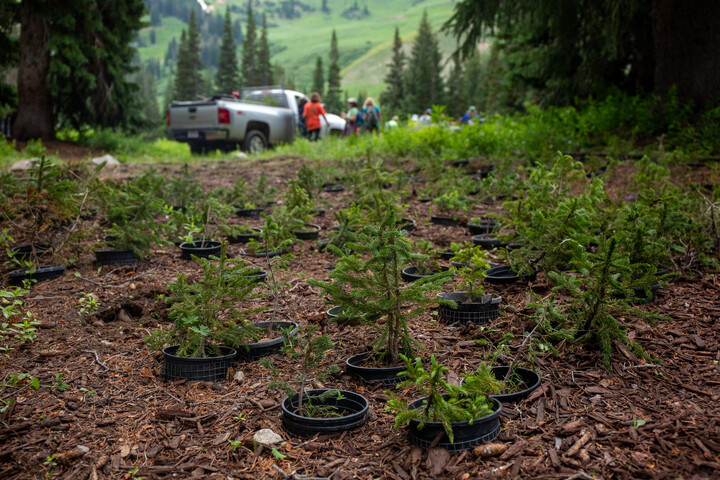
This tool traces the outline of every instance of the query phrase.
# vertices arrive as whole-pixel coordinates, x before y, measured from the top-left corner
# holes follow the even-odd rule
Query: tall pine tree
[[[315,72],[314,70],[312,90],[314,92],[319,92],[319,93],[324,91],[324,75],[322,61],[322,57],[318,56],[317,58]]]
[[[174,97],[178,100],[193,100],[201,93],[204,87],[204,80],[202,74],[203,66],[200,59],[200,43],[199,32],[195,16],[194,10],[191,10],[187,33],[183,30],[178,51],[177,72],[175,79]]]
[[[272,85],[274,82],[273,68],[270,59],[270,50],[268,36],[267,22],[265,13],[263,13],[263,18],[261,38],[258,45],[257,54],[258,80],[260,85]]]
[[[215,82],[218,91],[224,93],[231,93],[232,91],[240,89],[239,72],[236,56],[236,50],[232,30],[232,26],[229,6],[227,6],[222,41],[220,51],[219,62]]]
[[[402,41],[399,34],[399,29],[396,27],[393,48],[392,61],[388,65],[388,71],[384,80],[387,86],[385,90],[380,97],[381,104],[385,112],[389,115],[402,112],[405,100],[404,76],[405,62],[405,55],[402,49]]]
[[[258,86],[257,64],[256,59],[257,54],[256,43],[256,26],[255,19],[252,7],[252,0],[248,0],[248,14],[247,12],[248,21],[243,46],[242,71],[243,83],[247,86]]]
[[[431,29],[427,19],[427,11],[425,11],[420,24],[417,36],[413,45],[411,56],[406,74],[406,111],[419,113],[432,106],[444,104],[444,84],[441,76],[442,64],[442,58],[437,40]]]
[[[51,139],[58,124],[78,127],[82,125],[103,126],[130,126],[137,121],[142,121],[139,87],[131,74],[137,70],[132,63],[137,51],[130,45],[143,25],[142,17],[146,12],[144,0],[118,0],[111,2],[96,0],[34,1],[0,1],[0,64],[17,64],[17,117],[13,130],[15,137],[24,140],[32,138]],[[14,104],[14,95],[8,88],[0,88],[0,95],[10,94]]]
[[[336,33],[334,29],[332,33],[330,56],[330,62],[328,74],[328,89],[324,99],[326,111],[339,113],[339,112],[343,111],[343,104],[341,100],[341,80],[339,63],[339,56]]]
[[[447,113],[451,116],[455,117],[462,116],[468,107],[468,99],[466,95],[462,62],[459,57],[459,55],[455,55],[453,59],[454,65],[447,84]]]

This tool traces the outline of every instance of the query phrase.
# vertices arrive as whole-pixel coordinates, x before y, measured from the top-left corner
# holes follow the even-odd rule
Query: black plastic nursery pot
[[[228,236],[227,239],[230,244],[246,244],[252,240],[256,240],[256,241],[260,239],[260,234],[262,233],[262,229],[253,227],[254,233],[239,234],[232,236]]]
[[[418,199],[421,203],[428,203],[432,201],[434,199],[430,197],[422,197]]]
[[[326,192],[334,193],[341,192],[345,190],[345,186],[341,183],[337,182],[330,182],[332,183],[327,183],[323,185],[323,190]]]
[[[326,209],[324,209],[320,208],[322,209],[317,209],[311,210],[311,214],[317,217],[324,217],[326,213]]]
[[[260,269],[258,269],[247,275],[243,275],[243,278],[250,280],[256,283],[262,283],[266,281],[267,277],[267,272]],[[232,278],[238,274],[227,274],[227,273],[222,276],[228,280]]]
[[[221,242],[212,240],[205,240],[204,242],[200,241],[194,242],[184,242],[179,245],[181,252],[181,259],[187,260],[191,260],[193,255],[200,258],[209,258],[210,256],[214,256],[218,257],[221,253]]]
[[[25,270],[14,270],[9,273],[9,284],[15,286],[22,285],[24,280],[33,280],[37,283],[58,278],[63,275],[66,269],[66,265],[62,265],[58,266],[37,267],[32,273]]]
[[[221,355],[219,356],[201,358],[199,357],[181,357],[176,355],[179,345],[174,345],[165,348],[162,352],[164,357],[161,373],[163,380],[169,381],[179,379],[206,381],[214,381],[225,380],[227,373],[227,369],[234,364],[237,351],[231,348],[222,346],[220,348]]]
[[[314,224],[306,223],[305,226],[308,230],[296,231],[292,231],[292,233],[297,239],[302,240],[316,240],[319,238],[319,234],[321,230],[321,226]]]
[[[457,253],[449,249],[447,249],[440,253],[440,258],[444,260],[449,260],[455,256],[456,254]]]
[[[461,292],[438,293],[437,297],[442,299],[455,301],[457,305],[455,309],[449,305],[440,305],[438,308],[438,320],[444,323],[452,324],[459,323],[472,323],[478,325],[486,324],[500,315],[499,307],[503,297],[491,297],[487,302],[482,302],[482,298],[475,298],[473,302],[468,302],[467,292]]]
[[[489,396],[498,400],[503,403],[517,402],[526,398],[541,385],[541,377],[537,372],[521,367],[515,367],[513,373],[521,380],[525,387],[520,391],[504,394]],[[504,380],[510,368],[509,366],[495,366],[490,369],[497,380]]]
[[[398,223],[398,227],[399,229],[404,231],[409,234],[410,233],[414,231],[416,227],[416,221],[412,219],[408,218],[402,218]]]
[[[138,263],[138,257],[132,250],[116,249],[95,250],[96,264],[99,266],[107,265],[112,266],[130,266]]]
[[[283,345],[284,341],[280,330],[283,328],[288,328],[292,327],[291,335],[295,335],[298,329],[298,323],[287,321],[267,321],[252,323],[257,328],[270,330],[278,336],[269,340],[250,343],[243,347],[238,347],[237,359],[247,361],[253,361],[272,354],[279,353]]]
[[[244,249],[239,251],[241,254],[249,257],[258,258],[271,258],[282,254],[281,250],[276,251],[264,252],[250,252]]]
[[[478,223],[468,223],[468,229],[471,235],[475,235],[488,234],[494,232],[500,228],[500,223],[492,219],[485,219]]]
[[[359,319],[345,316],[343,316],[343,306],[335,306],[327,310],[327,314],[331,322],[337,323],[339,325],[346,325],[350,326],[353,325],[357,325],[361,323]]]
[[[426,449],[440,436],[440,440],[436,445],[452,452],[467,450],[496,438],[500,433],[501,427],[500,416],[502,409],[502,403],[493,397],[488,400],[493,403],[493,413],[484,417],[477,418],[471,423],[467,421],[451,423],[455,441],[451,442],[444,429],[442,422],[427,422],[420,429],[420,422],[414,419],[410,421],[408,438],[411,444],[418,445]],[[427,398],[421,398],[407,405],[412,409],[421,409]]]
[[[406,377],[397,375],[405,370],[406,366],[380,367],[375,367],[365,366],[365,364],[371,357],[371,353],[362,353],[346,359],[346,368],[348,372],[358,377],[368,384],[388,386],[394,385],[403,381]]]
[[[402,279],[407,282],[412,282],[423,279],[428,278],[435,274],[447,271],[450,269],[446,266],[441,266],[439,271],[428,275],[421,275],[417,273],[418,267],[412,266],[406,268],[402,270],[401,275]]]
[[[486,249],[493,249],[500,248],[506,246],[506,243],[491,234],[480,234],[472,237],[473,244],[480,246]]]
[[[510,284],[522,281],[524,282],[529,281],[535,281],[537,274],[537,270],[534,270],[530,275],[519,275],[508,265],[503,265],[486,270],[486,274],[485,281],[492,284]]]
[[[297,413],[299,404],[297,395],[293,397],[286,397],[282,403],[282,426],[291,435],[301,437],[307,437],[319,434],[330,434],[343,432],[357,428],[365,424],[368,418],[369,408],[368,400],[360,394],[351,391],[326,389],[306,390],[304,402],[310,401],[315,407],[334,407],[341,415],[324,418],[317,418],[302,416]]]
[[[436,225],[445,226],[456,226],[460,224],[460,220],[454,217],[438,216],[433,215],[431,218],[431,222]]]
[[[264,211],[265,210],[261,208],[245,209],[240,208],[236,208],[236,214],[241,217],[248,218],[259,218]]]

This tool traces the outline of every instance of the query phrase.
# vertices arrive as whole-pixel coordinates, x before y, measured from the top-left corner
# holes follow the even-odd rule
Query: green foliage
[[[400,272],[413,261],[424,256],[412,252],[412,247],[402,231],[398,229],[396,217],[391,211],[379,226],[369,225],[359,232],[357,242],[346,243],[346,247],[358,253],[351,255],[343,254],[336,246],[328,246],[329,250],[341,257],[335,269],[330,273],[331,283],[308,279],[309,284],[322,288],[324,294],[328,295],[336,305],[340,305],[345,316],[352,318],[376,318],[385,317],[380,336],[373,341],[378,361],[393,365],[398,364],[400,352],[412,356],[414,342],[409,333],[407,321],[423,314],[435,300],[426,295],[437,290],[452,277],[450,272],[439,273],[425,280],[403,284]]]
[[[175,83],[173,91],[174,99],[182,101],[188,101],[195,100],[197,95],[203,92],[203,83],[202,74],[203,66],[200,57],[200,34],[195,16],[195,12],[191,8],[187,33],[183,30],[181,37],[177,61],[177,73],[175,77]]]
[[[327,111],[338,113],[344,110],[341,98],[341,81],[338,46],[336,32],[333,28],[329,58],[330,56],[330,63],[328,69],[328,89],[324,98]]]
[[[332,245],[343,251],[346,244],[357,241],[357,233],[362,227],[365,222],[362,209],[358,205],[353,203],[348,208],[335,210],[333,215],[338,224],[336,229],[329,230],[327,234],[328,246]]]
[[[304,416],[318,416],[317,413],[323,413],[317,411],[318,406],[312,406],[305,394],[305,389],[308,384],[315,380],[322,382],[330,375],[338,371],[338,367],[334,365],[327,368],[320,368],[328,350],[333,349],[334,345],[331,341],[329,335],[315,335],[316,325],[310,325],[299,330],[296,335],[291,335],[290,328],[282,330],[284,345],[281,351],[298,367],[299,372],[296,378],[290,381],[284,380],[270,359],[266,358],[261,359],[261,364],[270,370],[273,380],[267,387],[281,389],[290,397],[298,396],[298,414]]]
[[[434,199],[433,202],[433,207],[436,207],[439,212],[451,217],[455,218],[460,211],[467,211],[469,204],[469,199],[456,190],[451,190]]]
[[[169,316],[174,322],[172,329],[155,331],[144,340],[155,349],[169,343],[180,344],[176,355],[190,357],[208,357],[218,355],[220,344],[237,348],[245,344],[247,340],[257,338],[252,327],[244,320],[247,314],[262,310],[257,308],[245,310],[238,308],[238,303],[261,297],[253,292],[257,284],[252,278],[245,278],[258,271],[241,260],[228,260],[226,252],[226,244],[223,243],[220,257],[208,259],[203,258],[197,259],[202,270],[202,277],[199,282],[190,284],[185,273],[178,275],[177,280],[167,287],[174,295],[165,299],[170,305]]]
[[[624,232],[619,232],[611,237],[602,241],[595,253],[588,252],[584,247],[574,242],[570,243],[573,247],[570,262],[575,274],[562,274],[552,271],[547,274],[556,284],[555,291],[560,290],[568,294],[568,307],[560,310],[554,309],[553,314],[565,321],[559,328],[568,327],[587,331],[583,338],[593,337],[598,341],[606,368],[610,368],[613,341],[618,341],[628,346],[637,355],[649,361],[653,361],[637,343],[627,337],[618,319],[636,317],[653,324],[657,321],[665,318],[651,312],[645,312],[629,305],[635,298],[635,289],[646,289],[653,283],[656,267],[643,264],[631,264],[628,257],[617,247],[623,240]]]
[[[0,352],[6,352],[16,347],[34,340],[37,334],[37,326],[40,322],[35,321],[31,312],[27,311],[23,311],[24,305],[23,298],[29,291],[28,287],[23,288],[19,287],[5,287],[0,290],[0,311],[2,314],[2,319],[0,322]],[[10,341],[12,337],[15,341]]]
[[[427,10],[421,20],[417,35],[414,42],[405,77],[405,110],[409,112],[422,112],[435,105],[443,105],[445,92],[443,79],[441,75],[442,69],[442,58],[436,36],[432,31],[427,18]]]
[[[456,290],[467,292],[468,301],[472,301],[484,293],[484,288],[482,284],[485,278],[485,272],[489,267],[487,263],[487,252],[480,247],[468,242],[462,244],[451,243],[451,249],[456,253],[452,260],[464,264],[463,266],[456,269],[460,280]]]
[[[403,74],[405,66],[405,55],[402,48],[402,40],[399,33],[399,29],[396,27],[392,51],[392,57],[385,78],[386,90],[380,95],[380,101],[384,108],[386,115],[391,115],[404,109],[405,95],[404,77]]]
[[[548,271],[566,267],[569,256],[576,245],[588,245],[596,242],[596,236],[600,234],[606,221],[604,217],[610,203],[601,180],[597,178],[591,182],[586,178],[583,165],[566,155],[559,156],[549,168],[542,164],[532,170],[527,181],[522,184],[520,199],[504,203],[505,221],[508,227],[515,229],[515,240],[524,246],[511,252],[509,261],[518,273],[529,273],[533,266],[541,265]]]
[[[100,303],[97,299],[94,294],[82,292],[78,304],[74,306],[78,311],[82,322],[86,322],[98,309],[100,307]]]
[[[400,383],[396,388],[411,387],[425,399],[419,409],[410,409],[407,402],[401,399],[392,391],[385,392],[389,397],[387,410],[391,410],[397,413],[395,427],[408,424],[412,420],[418,420],[420,430],[428,422],[441,422],[451,442],[455,441],[452,426],[453,422],[467,421],[471,423],[475,420],[493,413],[493,409],[487,397],[491,393],[498,393],[493,390],[484,391],[479,387],[486,386],[493,388],[497,388],[497,381],[491,381],[488,377],[493,375],[488,370],[479,370],[474,376],[484,375],[484,378],[476,380],[471,376],[465,378],[474,386],[472,390],[448,383],[445,377],[448,368],[439,363],[435,355],[431,355],[429,371],[425,370],[419,357],[412,361],[408,357],[401,355],[407,369],[399,375],[407,376],[406,380]]]
[[[226,93],[230,93],[240,88],[238,64],[235,51],[235,43],[233,37],[229,4],[226,9],[225,20],[223,28],[223,33],[215,81],[218,91]]]
[[[259,85],[258,80],[257,49],[256,40],[257,42],[256,21],[252,6],[252,0],[248,0],[247,23],[243,44],[241,69],[243,84],[247,87]]]
[[[156,220],[157,216],[164,212],[164,202],[159,194],[165,182],[165,178],[147,171],[143,176],[133,181],[128,181],[122,184],[106,181],[100,186],[99,199],[108,222],[109,226],[105,228],[105,234],[110,238],[105,242],[115,248],[131,250],[141,259],[145,257],[154,243],[165,243],[163,236],[164,225]]]
[[[200,182],[194,178],[190,173],[188,162],[185,162],[178,176],[173,176],[166,186],[161,192],[162,197],[168,205],[179,207],[186,207],[199,199],[203,196],[203,192],[200,186]]]

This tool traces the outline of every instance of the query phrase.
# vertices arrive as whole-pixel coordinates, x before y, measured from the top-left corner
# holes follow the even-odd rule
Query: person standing
[[[380,114],[380,110],[378,106],[376,106],[374,101],[371,97],[367,97],[364,103],[363,110],[364,123],[366,132],[370,132],[375,131],[379,136]]]
[[[362,124],[362,116],[358,107],[357,100],[352,97],[347,99],[348,107],[350,107],[347,113],[342,112],[342,118],[347,121],[347,134],[349,135],[358,133],[358,129]]]
[[[320,116],[322,116],[327,125],[326,111],[321,103],[321,98],[319,92],[313,92],[310,98],[310,102],[306,103],[304,107],[303,114],[308,132],[308,138],[310,141],[314,141],[318,140],[321,128]]]

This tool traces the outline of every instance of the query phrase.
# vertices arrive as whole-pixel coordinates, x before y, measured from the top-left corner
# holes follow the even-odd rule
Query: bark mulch
[[[164,247],[134,267],[96,269],[91,251],[83,253],[62,278],[34,285],[25,300],[27,307],[42,324],[36,341],[0,357],[2,377],[25,372],[41,379],[41,388],[5,389],[2,399],[16,398],[17,403],[0,415],[0,479],[53,478],[82,479],[123,478],[297,478],[368,479],[495,478],[717,478],[720,467],[720,328],[720,278],[715,270],[678,278],[662,289],[657,302],[640,308],[655,308],[672,319],[655,327],[632,321],[628,335],[662,363],[647,364],[621,345],[615,345],[611,371],[603,368],[598,347],[591,345],[554,345],[560,353],[540,352],[534,357],[543,385],[524,401],[504,406],[501,433],[490,457],[479,449],[451,454],[441,449],[424,451],[407,443],[405,429],[393,429],[394,416],[385,410],[387,394],[341,372],[317,387],[341,387],[367,396],[371,406],[370,420],[362,428],[339,435],[299,439],[285,434],[280,423],[280,392],[268,390],[269,372],[257,362],[239,363],[223,382],[163,382],[159,376],[161,355],[148,349],[142,338],[159,326],[169,326],[164,299],[168,284],[182,271],[199,278],[194,262],[179,260],[179,248]],[[437,354],[456,377],[481,363],[507,332],[514,335],[509,355],[515,354],[525,332],[533,329],[525,306],[532,300],[531,291],[542,296],[549,294],[549,283],[542,274],[528,285],[488,286],[488,291],[503,295],[503,316],[482,328],[440,325],[430,312],[410,325],[425,348],[421,355]],[[335,258],[318,250],[312,241],[296,244],[289,270],[279,275],[286,284],[279,297],[278,319],[318,325],[336,342],[327,362],[342,365],[347,357],[365,350],[374,333],[370,327],[340,327],[327,321],[323,300],[305,278],[324,279]],[[227,186],[241,174],[254,180],[263,168],[279,186],[291,178],[301,160],[290,157],[239,169],[234,161],[193,166],[206,187]],[[464,227],[445,228],[429,224],[428,205],[409,199],[409,211],[421,221],[410,237],[430,239],[440,248],[471,237]],[[253,433],[268,427],[285,438],[277,453],[253,445]],[[76,308],[81,292],[96,294],[102,308],[87,322],[81,322]],[[346,205],[351,197],[347,192],[321,195],[333,207]],[[291,376],[294,365],[277,354],[272,361]],[[501,208],[497,204],[476,206],[473,217]],[[326,229],[334,224],[330,211],[316,222]],[[252,320],[268,319],[268,313],[253,315]],[[230,246],[230,254],[237,257],[240,246]],[[232,379],[239,370],[245,375],[239,382]],[[122,166],[120,174],[129,173],[134,167]],[[270,307],[271,297],[256,302]]]

